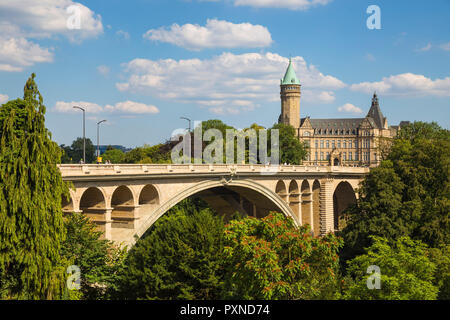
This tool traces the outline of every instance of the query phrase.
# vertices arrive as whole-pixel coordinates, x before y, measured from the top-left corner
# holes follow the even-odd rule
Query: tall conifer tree
[[[24,86],[24,98],[11,101],[0,107],[0,289],[0,297],[7,298],[38,299],[56,298],[61,294],[64,283],[64,269],[60,256],[61,243],[65,235],[61,206],[62,195],[67,196],[68,190],[57,167],[61,157],[61,151],[57,144],[51,140],[51,135],[45,126],[45,108],[42,97],[34,80],[34,72]]]

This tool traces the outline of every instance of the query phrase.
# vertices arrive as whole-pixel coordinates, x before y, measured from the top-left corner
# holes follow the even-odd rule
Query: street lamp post
[[[99,125],[104,122],[106,122],[106,120],[102,120],[98,122],[97,123],[97,159],[98,159],[100,155],[99,146]]]
[[[191,131],[191,119],[184,117],[180,117],[180,119],[183,119],[188,121],[189,123],[189,134]]]
[[[83,111],[83,163],[86,163],[85,152],[85,109],[78,106],[73,106],[73,108],[79,109]]]

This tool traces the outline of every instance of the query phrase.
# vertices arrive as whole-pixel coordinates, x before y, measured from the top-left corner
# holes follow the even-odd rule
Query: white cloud
[[[118,30],[116,33],[116,35],[120,38],[124,38],[122,39],[128,40],[130,38],[130,34],[127,32],[122,30]]]
[[[49,49],[41,47],[37,44],[20,37],[16,38],[11,37],[7,38],[0,34],[0,71],[5,71],[14,72],[21,71],[26,67],[30,66],[36,63],[49,62],[53,62],[53,53],[49,51]]]
[[[54,109],[56,112],[67,113],[73,113],[80,112],[80,110],[74,109],[73,106],[79,106],[85,109],[87,113],[94,114],[110,112],[110,113],[129,114],[154,114],[159,112],[159,109],[155,106],[131,101],[119,102],[114,105],[110,105],[102,106],[98,104],[89,102],[82,101],[74,102],[76,101],[69,102],[59,101],[55,103]]]
[[[414,51],[419,52],[426,52],[430,50],[431,50],[432,46],[431,42],[430,44],[429,42],[427,45],[423,47],[416,50]]]
[[[3,104],[7,102],[9,98],[8,95],[2,94],[0,94],[0,104]]]
[[[311,7],[322,5],[326,5],[333,0],[234,0],[234,4],[237,6],[246,6],[266,8],[283,8],[293,10],[307,10]]]
[[[55,38],[61,36],[68,38],[71,42],[79,42],[87,38],[95,37],[103,32],[101,17],[82,4],[68,0],[0,0],[0,71],[18,72],[36,63],[49,62],[53,61],[53,54],[52,49],[42,47],[36,43],[36,39],[51,38]],[[79,13],[80,20],[80,29],[68,29],[68,21],[72,15]],[[75,6],[75,11],[68,12],[67,9],[71,6]]]
[[[347,103],[340,107],[338,107],[338,111],[340,112],[344,112],[351,113],[359,114],[363,113],[362,109],[353,105],[354,104]]]
[[[424,76],[410,73],[405,73],[403,74],[395,75],[388,77],[384,77],[382,81],[374,82],[364,82],[351,85],[351,90],[363,92],[371,95],[374,91],[386,95],[399,96],[450,96],[450,77],[445,77],[447,78],[433,80]]]
[[[155,106],[131,101],[128,100],[128,101],[116,103],[116,104],[112,106],[110,105],[105,106],[106,111],[123,113],[140,114],[151,114],[158,113],[159,109]]]
[[[376,59],[373,54],[368,53],[367,55],[366,53],[366,59],[369,61],[375,61]]]
[[[450,51],[450,42],[443,44],[439,47],[442,49],[446,51]]]
[[[82,4],[69,0],[13,0],[0,0],[0,17],[1,25],[0,29],[14,31],[15,36],[24,36],[32,38],[48,38],[58,34],[63,35],[73,41],[79,41],[88,38],[95,37],[104,32],[100,16]],[[68,21],[72,15],[79,13],[80,19],[80,29],[68,29]],[[76,11],[66,11],[70,6],[76,6]]]
[[[181,26],[174,24],[169,28],[150,29],[144,34],[144,38],[155,41],[170,43],[191,50],[198,50],[206,48],[232,48],[239,47],[254,48],[267,47],[272,43],[272,39],[270,33],[267,28],[260,25],[253,25],[249,23],[244,23],[236,24],[226,21],[222,21],[214,19],[208,19],[205,26],[186,24]]]
[[[215,112],[229,108],[247,111],[264,102],[271,101],[279,101],[279,79],[283,77],[288,64],[288,59],[277,54],[269,53],[264,54],[256,53],[250,53],[237,55],[232,53],[224,53],[209,59],[203,60],[199,59],[179,60],[168,59],[160,60],[135,59],[123,65],[124,70],[129,76],[126,82],[116,83],[116,87],[121,91],[126,91],[151,95],[164,99],[196,104],[202,107],[213,107]],[[326,103],[334,101],[334,90],[342,88],[346,86],[342,81],[332,76],[322,74],[314,65],[308,65],[302,57],[293,57],[294,67],[302,85],[302,97],[303,101]],[[250,102],[253,107],[249,108]]]
[[[104,76],[107,76],[109,74],[110,70],[111,69],[107,66],[105,65],[101,65],[97,67],[97,71]]]

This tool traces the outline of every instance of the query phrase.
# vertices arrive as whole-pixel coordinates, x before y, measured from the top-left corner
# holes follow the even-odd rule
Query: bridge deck
[[[66,180],[72,180],[85,177],[128,176],[166,176],[207,175],[294,175],[316,174],[363,175],[368,173],[370,169],[366,167],[334,166],[317,166],[295,165],[263,165],[215,164],[213,165],[203,164],[102,164],[59,164],[62,176]]]

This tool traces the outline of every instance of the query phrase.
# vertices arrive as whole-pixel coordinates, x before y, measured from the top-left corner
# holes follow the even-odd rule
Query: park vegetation
[[[397,137],[390,142],[389,151],[378,168],[373,169],[361,185],[357,202],[344,212],[345,226],[340,232],[320,237],[313,237],[308,225],[297,227],[292,219],[274,211],[261,219],[236,214],[225,219],[200,199],[191,197],[178,204],[157,221],[129,251],[101,237],[89,219],[78,213],[62,215],[61,199],[68,196],[69,185],[62,180],[57,164],[61,162],[79,162],[82,142],[79,138],[69,147],[56,145],[45,125],[45,107],[33,74],[26,82],[23,98],[9,101],[0,107],[0,299],[164,299],[342,299],[361,300],[420,299],[450,299],[449,190],[450,132],[434,123],[416,122],[402,128]],[[102,157],[114,163],[170,163],[172,141],[153,146],[143,146],[125,153],[117,149],[109,148]],[[273,127],[280,130],[281,162],[297,164],[307,157],[307,149],[296,139],[292,127],[277,124]],[[367,285],[371,275],[366,272],[369,266],[377,266],[381,272],[379,289],[371,290]],[[67,283],[73,274],[67,273],[68,267],[75,265],[80,268],[81,280],[77,289],[69,290]],[[203,122],[202,129],[214,128],[222,131],[231,128],[218,119]],[[89,161],[93,163],[94,148],[88,147]],[[260,128],[255,124],[249,128]]]

